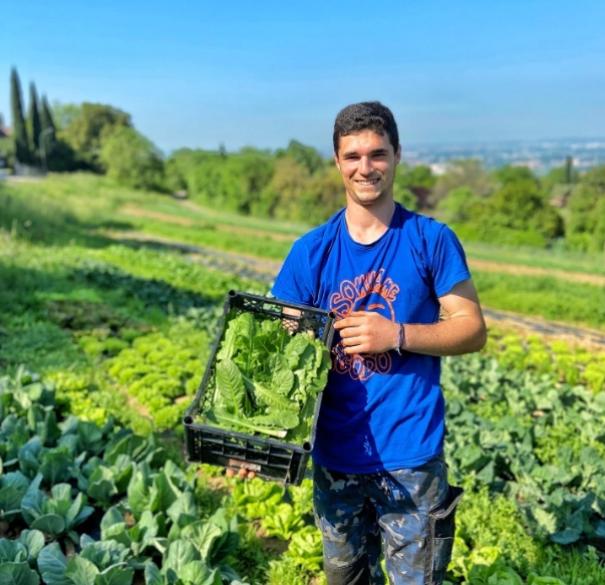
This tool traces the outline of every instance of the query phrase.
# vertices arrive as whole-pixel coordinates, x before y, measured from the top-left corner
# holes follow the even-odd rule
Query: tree
[[[546,192],[550,193],[556,185],[567,185],[576,184],[579,179],[579,172],[568,164],[561,166],[552,168],[541,180],[543,186]]]
[[[536,179],[520,172],[514,176],[508,174],[501,187],[487,201],[484,215],[475,219],[488,230],[493,227],[514,230],[519,233],[526,232],[533,232],[539,235],[546,242],[563,235],[564,231],[563,221],[560,215],[546,202]]]
[[[298,219],[298,211],[301,207],[306,192],[309,188],[310,173],[307,167],[287,155],[276,159],[273,176],[261,195],[259,202],[253,211],[261,215],[286,219]]]
[[[132,128],[130,115],[109,105],[85,102],[67,125],[60,133],[60,137],[64,139],[77,154],[80,159],[91,169],[101,173],[104,169],[100,155],[103,132],[108,132],[115,127],[123,127]]]
[[[279,149],[275,152],[278,159],[286,156],[291,158],[299,164],[305,167],[311,175],[325,166],[325,161],[319,152],[313,147],[304,145],[304,144],[296,140],[291,140],[286,149]]]
[[[494,176],[499,183],[504,186],[514,183],[524,182],[527,184],[532,183],[537,187],[539,187],[539,182],[537,178],[528,167],[522,166],[514,166],[508,165],[498,169],[494,172]]]
[[[107,174],[119,182],[131,187],[153,190],[161,190],[163,186],[163,163],[160,152],[150,141],[133,128],[125,126],[116,126],[104,132],[100,152],[100,161],[107,170]]]
[[[294,218],[308,223],[320,223],[325,220],[338,210],[343,207],[345,200],[344,190],[342,177],[335,165],[328,165],[311,177],[308,188],[304,192],[301,204],[299,208],[299,217]]]
[[[70,170],[74,163],[74,153],[65,143],[61,143],[57,140],[56,129],[51,110],[45,95],[43,95],[40,104],[40,118],[41,130],[39,147],[42,161],[45,167],[52,170]]]
[[[42,130],[41,121],[38,103],[38,98],[35,85],[32,81],[30,84],[30,93],[29,114],[28,118],[30,138],[29,142],[33,160],[38,160],[40,156],[40,135]]]
[[[49,107],[48,101],[45,95],[43,95],[41,100],[40,115],[42,130],[50,129],[54,134],[56,131],[56,127],[50,106]]]
[[[12,115],[13,137],[15,148],[15,157],[17,162],[24,163],[31,163],[32,158],[29,147],[26,128],[23,111],[23,105],[21,87],[19,77],[15,68],[11,69],[11,107]]]
[[[441,199],[438,206],[439,218],[448,223],[461,223],[470,220],[472,215],[473,204],[478,198],[469,187],[459,187],[449,192],[446,197]]]
[[[450,192],[461,187],[465,187],[471,190],[475,194],[479,196],[486,196],[493,190],[492,181],[490,177],[479,160],[475,159],[462,159],[452,161],[448,163],[446,172],[438,177],[430,197],[430,203],[434,206],[439,206],[440,201],[446,197]]]
[[[395,199],[410,209],[420,209],[428,207],[429,197],[436,180],[429,166],[423,165],[409,166],[401,163],[397,170],[394,185],[394,193]]]
[[[568,241],[571,247],[587,251],[602,250],[601,237],[605,224],[605,202],[605,164],[594,168],[589,171],[580,179],[579,183],[573,190],[569,199]]]
[[[65,104],[58,102],[54,102],[52,108],[52,116],[57,130],[63,130],[69,126],[71,122],[81,115],[82,105],[70,103]]]
[[[14,142],[11,138],[5,137],[0,137],[0,169],[4,166],[13,167],[14,163],[14,149],[15,147]]]

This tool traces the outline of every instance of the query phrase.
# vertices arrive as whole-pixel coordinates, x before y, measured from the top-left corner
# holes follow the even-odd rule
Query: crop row
[[[488,343],[484,353],[497,358],[500,365],[506,368],[514,368],[521,371],[530,371],[540,374],[546,374],[552,376],[556,381],[565,382],[572,385],[579,384],[584,385],[596,393],[605,390],[605,351],[592,349],[558,339],[550,341],[538,335],[528,335],[495,327],[490,327]]]
[[[0,574],[6,582],[39,583],[40,578],[49,585],[130,584],[137,573],[149,584],[209,585],[240,582],[230,558],[237,549],[239,540],[236,522],[219,509],[210,514],[204,511],[190,481],[182,470],[170,460],[151,438],[143,439],[126,430],[118,430],[110,419],[103,427],[71,417],[63,418],[58,414],[53,388],[20,370],[15,378],[0,379],[2,473],[0,477],[0,507],[2,511],[4,539],[0,539],[2,559]]]
[[[454,477],[489,487],[493,493],[502,493],[518,504],[532,533],[560,544],[583,543],[605,548],[605,491],[601,479],[605,473],[605,437],[602,431],[602,421],[605,414],[605,393],[595,395],[584,387],[562,383],[554,384],[550,378],[503,368],[493,359],[477,355],[448,360],[442,374],[447,400],[448,436],[446,446]]]

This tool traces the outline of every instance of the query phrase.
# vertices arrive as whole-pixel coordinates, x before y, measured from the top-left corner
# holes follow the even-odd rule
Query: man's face
[[[379,134],[371,130],[365,130],[361,132],[340,137],[338,151],[334,158],[343,180],[347,196],[347,200],[368,207],[387,198],[392,198],[392,190],[396,167],[400,159],[400,151],[395,152],[387,136]]]

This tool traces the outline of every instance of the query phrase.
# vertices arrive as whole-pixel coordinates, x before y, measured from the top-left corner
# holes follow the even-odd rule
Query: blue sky
[[[482,2],[473,0],[374,2],[195,1],[76,1],[4,0],[0,6],[0,112],[9,119],[9,78],[11,65],[18,68],[25,95],[30,81],[53,102],[74,103],[85,101],[108,103],[131,113],[136,127],[166,152],[181,146],[215,148],[223,142],[229,151],[248,145],[275,149],[294,138],[328,152],[334,115],[344,104],[377,98],[392,108],[398,120],[403,142],[480,141],[605,136],[605,1],[568,2],[535,0]]]

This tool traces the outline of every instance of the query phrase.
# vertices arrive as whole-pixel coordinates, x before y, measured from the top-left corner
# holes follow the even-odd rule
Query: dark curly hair
[[[399,145],[399,138],[397,126],[393,115],[390,109],[377,101],[372,101],[368,102],[361,102],[347,106],[340,111],[336,117],[334,125],[333,139],[334,151],[337,155],[340,137],[352,134],[366,130],[372,130],[384,136],[386,133],[395,152],[397,152]]]

